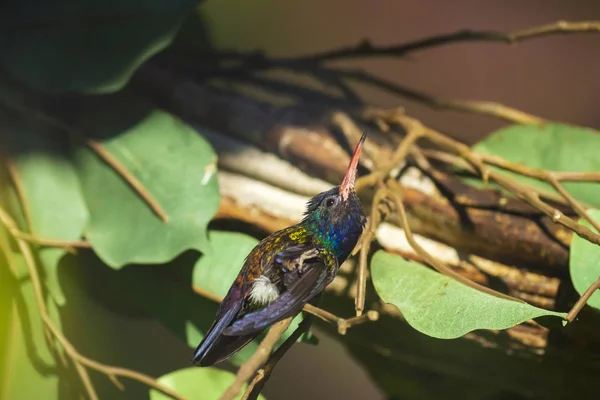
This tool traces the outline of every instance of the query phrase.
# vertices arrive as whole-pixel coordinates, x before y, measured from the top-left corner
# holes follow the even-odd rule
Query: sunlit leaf
[[[570,250],[570,258],[569,262],[571,279],[575,288],[579,294],[583,294],[600,276],[600,246],[590,242],[574,234],[573,237]],[[600,291],[596,291],[586,303],[591,306],[600,309]],[[588,210],[590,217],[596,221],[600,222],[600,210]],[[580,223],[595,231],[589,222],[582,219]]]
[[[600,146],[600,132],[580,127],[561,124],[532,124],[530,125],[514,125],[501,129],[474,146],[475,151],[492,154],[532,168],[556,171],[584,172],[593,171],[600,171],[600,158],[597,153]],[[600,185],[595,183],[565,182],[564,188],[577,199],[590,204],[600,206]],[[551,186],[537,180],[513,173],[502,171],[502,173],[520,181],[549,192],[553,191]]]
[[[490,329],[497,330],[506,329],[528,320],[542,316],[553,316],[562,317],[564,314],[542,309],[526,304],[498,298],[478,291],[430,269],[423,265],[379,250],[374,256],[371,265],[373,284],[382,300],[398,307],[410,325],[419,331],[435,338],[446,339],[456,338],[476,329]]]
[[[85,105],[81,113],[79,127],[102,143],[106,151],[120,162],[128,172],[139,180],[167,214],[169,221],[164,223],[121,176],[89,149],[83,148],[78,151],[78,163],[84,195],[90,211],[90,219],[86,234],[94,249],[104,262],[117,269],[128,263],[164,263],[187,249],[205,250],[207,246],[206,227],[218,207],[219,195],[216,173],[216,156],[208,142],[187,125],[168,114],[133,96],[110,96]]]
[[[235,379],[235,375],[231,372],[220,370],[216,368],[204,368],[192,367],[172,372],[161,377],[157,380],[162,384],[176,391],[181,395],[191,400],[218,400]],[[154,389],[150,390],[150,400],[168,400],[172,398]],[[264,400],[265,396],[259,394],[258,399]],[[242,398],[243,392],[235,398],[237,399]]]
[[[248,235],[239,232],[217,231],[209,231],[210,251],[200,257],[194,268],[193,275],[193,283],[198,287],[220,296],[224,297],[238,274],[244,262],[246,257],[258,243],[258,240]]]
[[[13,163],[14,171],[22,189],[27,208],[21,206],[19,211],[26,209],[32,226],[21,228],[41,238],[61,241],[80,240],[87,218],[87,212],[76,172],[68,153],[68,144],[63,133],[54,131],[46,126],[30,122],[6,112],[0,115],[5,124],[4,129],[6,135],[4,140],[8,147],[7,151]],[[57,303],[63,306],[65,298],[57,278],[58,263],[65,253],[64,248],[42,247],[38,252],[48,289]]]
[[[137,67],[151,56],[164,48],[172,41],[184,17],[193,10],[198,1],[192,0],[161,0],[157,1],[135,0],[107,0],[100,3],[90,0],[73,1],[69,0],[31,0],[26,2],[11,0],[0,3],[0,12],[10,23],[0,38],[3,64],[14,76],[39,89],[54,91],[75,91],[104,92],[118,90],[126,83]]]

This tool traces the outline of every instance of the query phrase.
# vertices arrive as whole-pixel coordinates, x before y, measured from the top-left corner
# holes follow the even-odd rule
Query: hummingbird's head
[[[356,176],[358,160],[367,134],[363,134],[354,152],[342,184],[316,196],[309,201],[303,222],[323,241],[324,245],[328,247],[339,257],[345,258],[351,252],[362,232],[366,220],[362,210],[362,206],[354,188]]]

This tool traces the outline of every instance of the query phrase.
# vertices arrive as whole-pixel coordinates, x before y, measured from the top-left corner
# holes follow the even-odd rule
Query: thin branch
[[[17,196],[22,207],[25,220],[28,229],[31,230],[33,229],[33,225],[32,221],[30,208],[27,199],[22,181],[13,159],[9,155],[5,155],[5,163],[11,181],[15,189]]]
[[[195,285],[192,285],[192,290],[197,294],[207,299],[216,303],[220,303],[223,299],[223,297]]]
[[[600,235],[592,231],[588,228],[580,224],[557,209],[547,204],[541,200],[539,195],[536,191],[532,190],[527,187],[517,183],[497,173],[490,171],[488,176],[501,186],[509,190],[519,198],[525,201],[551,218],[553,222],[560,224],[577,234],[579,236],[595,244],[600,245]]]
[[[378,208],[380,204],[386,196],[386,192],[384,187],[380,187],[375,193],[371,209],[371,214],[360,241],[360,246],[361,248],[359,258],[357,278],[357,293],[355,299],[355,308],[356,316],[361,316],[363,312],[365,303],[366,293],[367,260],[371,244],[378,226],[382,219],[382,215]]]
[[[586,220],[595,228],[597,232],[600,232],[600,223],[593,219],[588,213],[582,205],[570,194],[553,174],[549,172],[548,176],[548,180],[558,193],[560,193],[571,206],[580,217]]]
[[[138,194],[161,220],[165,223],[169,222],[169,217],[158,202],[140,181],[132,174],[111,154],[107,151],[102,144],[89,138],[86,142],[87,146],[94,151],[97,155],[120,175]]]
[[[429,158],[464,170],[474,175],[477,175],[477,171],[472,166],[459,156],[444,151],[428,149],[420,149],[423,155]],[[530,189],[536,192],[540,197],[561,205],[569,206],[569,203],[560,195],[552,192],[530,187]],[[582,203],[585,206],[589,208],[586,204]]]
[[[340,335],[345,335],[350,327],[366,322],[378,320],[379,316],[378,311],[372,310],[368,310],[366,314],[360,316],[352,317],[347,319],[339,317],[332,313],[323,309],[314,306],[310,304],[306,304],[303,309],[303,311],[319,318],[327,322],[337,325],[337,330]]]
[[[536,190],[518,183],[515,180],[508,178],[501,174],[491,170],[485,165],[486,158],[483,154],[474,152],[466,145],[428,127],[424,127],[424,137],[432,143],[456,154],[473,166],[480,175],[483,181],[486,182],[491,179],[504,188],[510,191],[517,197],[523,200],[549,217],[556,223],[560,224],[574,232],[581,237],[593,243],[600,245],[600,235],[593,232],[588,228],[580,224],[557,209],[540,200],[540,193]],[[405,123],[404,120],[413,120],[409,117],[395,114],[394,117],[396,123]],[[544,180],[548,181],[547,175]]]
[[[304,311],[319,318],[324,321],[337,325],[343,318],[339,317],[336,315],[326,310],[316,307],[309,303],[304,306],[303,311]]]
[[[307,313],[315,316],[326,322],[332,323],[338,327],[338,333],[345,334],[348,328],[357,324],[351,322],[348,325],[348,321],[352,321],[352,318],[346,319],[338,316],[326,310],[316,307],[309,303],[304,305],[302,310]],[[200,287],[193,285],[192,288],[194,292],[203,297],[216,303],[220,303],[223,299],[222,297]],[[372,313],[370,309],[369,313]]]
[[[565,319],[569,322],[573,321],[581,310],[586,304],[589,299],[594,293],[596,290],[600,289],[600,277],[584,292],[576,303],[568,313]]]
[[[421,123],[415,120],[411,120],[406,127],[408,133],[394,153],[391,160],[380,168],[364,176],[357,179],[355,185],[356,191],[359,192],[368,186],[373,186],[387,177],[394,169],[398,168],[410,150],[412,145],[418,140],[425,135],[425,131]]]
[[[485,101],[467,100],[447,99],[414,89],[380,77],[361,70],[356,70],[340,68],[329,68],[328,70],[348,79],[371,85],[385,91],[404,98],[421,103],[436,109],[446,109],[465,112],[474,114],[490,116],[510,122],[523,124],[534,123],[543,123],[545,119],[534,115],[502,104],[497,102]]]
[[[248,380],[255,374],[258,369],[262,367],[269,357],[276,343],[289,326],[293,318],[293,316],[278,322],[272,326],[254,354],[240,367],[234,381],[224,393],[219,400],[231,400],[237,397]]]
[[[415,251],[427,261],[427,263],[437,270],[437,271],[481,292],[492,295],[499,298],[519,302],[523,301],[513,297],[496,291],[490,288],[483,286],[463,277],[428,253],[425,249],[418,244],[413,235],[409,225],[408,220],[403,202],[402,193],[402,188],[398,182],[391,180],[388,183],[389,188],[388,195],[394,203],[408,242]]]
[[[368,310],[365,314],[347,319],[342,322],[338,327],[338,332],[343,335],[345,335],[348,329],[354,326],[367,322],[373,322],[379,320],[379,312],[374,310]]]
[[[240,65],[227,69],[222,69],[215,73],[234,73],[240,71],[252,71],[273,68],[284,68],[317,65],[332,61],[369,57],[391,57],[398,58],[412,53],[446,45],[464,42],[491,42],[511,44],[545,36],[563,34],[600,32],[600,21],[579,21],[575,22],[559,21],[554,23],[511,32],[462,30],[450,33],[442,34],[416,40],[397,45],[385,46],[376,46],[365,40],[353,46],[325,51],[306,56],[277,58],[269,58],[263,53],[258,52],[246,53],[235,53],[235,58],[240,59]],[[230,60],[233,56],[230,51],[227,55]]]
[[[6,106],[28,116],[30,116],[48,125],[66,132],[82,141],[123,178],[137,193],[140,197],[164,223],[168,222],[169,218],[158,202],[138,179],[132,174],[113,156],[107,151],[102,144],[93,140],[85,138],[83,134],[76,129],[54,117],[37,110],[30,109],[24,105],[15,103],[0,96],[0,102]]]
[[[107,375],[112,382],[122,389],[124,387],[118,383],[117,377],[126,377],[138,381],[171,397],[178,400],[187,400],[169,387],[163,385],[153,378],[139,372],[123,368],[106,365],[81,355],[77,350],[63,334],[58,328],[49,316],[44,299],[42,286],[39,274],[35,263],[35,259],[32,251],[27,241],[21,238],[14,236],[18,246],[24,257],[32,284],[34,289],[37,306],[44,326],[59,343],[63,348],[66,354],[72,361],[88,395],[91,400],[97,400],[98,396],[92,384],[87,369],[84,367],[90,368]],[[0,221],[7,229],[10,233],[18,231],[17,225],[3,208],[0,207]]]
[[[256,400],[270,376],[276,365],[293,345],[297,342],[301,335],[309,330],[312,321],[310,316],[306,316],[296,329],[276,351],[270,357],[262,369],[258,370],[255,377],[247,388],[242,400]]]
[[[62,248],[67,251],[71,253],[76,253],[76,248],[91,248],[91,244],[87,241],[83,240],[58,240],[38,237],[30,234],[19,231],[12,232],[12,234],[18,238],[37,245],[48,247],[53,247]]]
[[[543,181],[549,181],[550,175],[555,179],[559,181],[570,182],[600,182],[600,172],[593,171],[585,172],[575,172],[553,171],[544,170],[527,167],[526,165],[515,163],[492,154],[480,153],[478,154],[485,163],[525,176],[537,179]]]

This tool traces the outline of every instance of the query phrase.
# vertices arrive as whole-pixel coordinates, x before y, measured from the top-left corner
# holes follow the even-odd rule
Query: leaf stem
[[[569,322],[573,321],[586,304],[589,299],[594,293],[596,290],[600,289],[600,276],[581,296],[579,299],[568,313],[565,319]]]

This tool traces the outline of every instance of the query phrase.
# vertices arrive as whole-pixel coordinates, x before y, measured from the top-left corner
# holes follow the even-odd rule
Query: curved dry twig
[[[402,57],[415,52],[462,42],[491,42],[513,44],[540,37],[561,34],[586,33],[600,32],[600,21],[559,21],[553,23],[511,32],[462,30],[450,33],[432,36],[400,44],[388,46],[376,46],[365,40],[355,45],[296,57],[270,58],[263,53],[255,51],[246,53],[242,52],[231,52],[223,53],[223,58],[229,62],[233,60],[238,62],[235,66],[205,73],[210,74],[230,74],[242,71],[255,71],[273,68],[284,68],[319,65],[327,62],[368,57]]]
[[[241,400],[256,400],[276,365],[290,348],[296,343],[301,336],[303,334],[309,330],[312,321],[310,316],[306,316],[292,334],[286,340],[269,358],[262,368],[257,371],[255,377],[248,386]]]
[[[219,399],[221,400],[231,400],[237,397],[246,383],[263,365],[268,359],[276,343],[290,325],[293,317],[290,317],[277,323],[270,328],[267,334],[255,352],[239,369],[234,381]]]
[[[185,400],[187,399],[168,387],[163,385],[153,378],[139,372],[123,368],[106,365],[81,355],[77,350],[63,334],[50,317],[44,300],[41,280],[36,265],[35,258],[28,242],[18,236],[19,232],[16,224],[5,210],[0,207],[0,221],[14,238],[25,260],[34,290],[36,302],[44,327],[61,345],[67,357],[71,359],[87,393],[88,397],[92,400],[99,399],[86,368],[92,369],[105,374],[119,389],[123,389],[123,385],[118,381],[118,377],[125,377],[140,382],[165,394],[177,400]]]
[[[389,180],[387,195],[393,201],[403,229],[406,235],[407,240],[413,249],[422,257],[426,260],[426,262],[439,272],[456,280],[472,288],[484,293],[503,299],[519,302],[524,302],[514,297],[498,292],[488,287],[481,285],[462,276],[438,260],[426,251],[415,239],[410,228],[405,208],[403,203],[402,192],[402,188],[399,183],[394,180]]]

